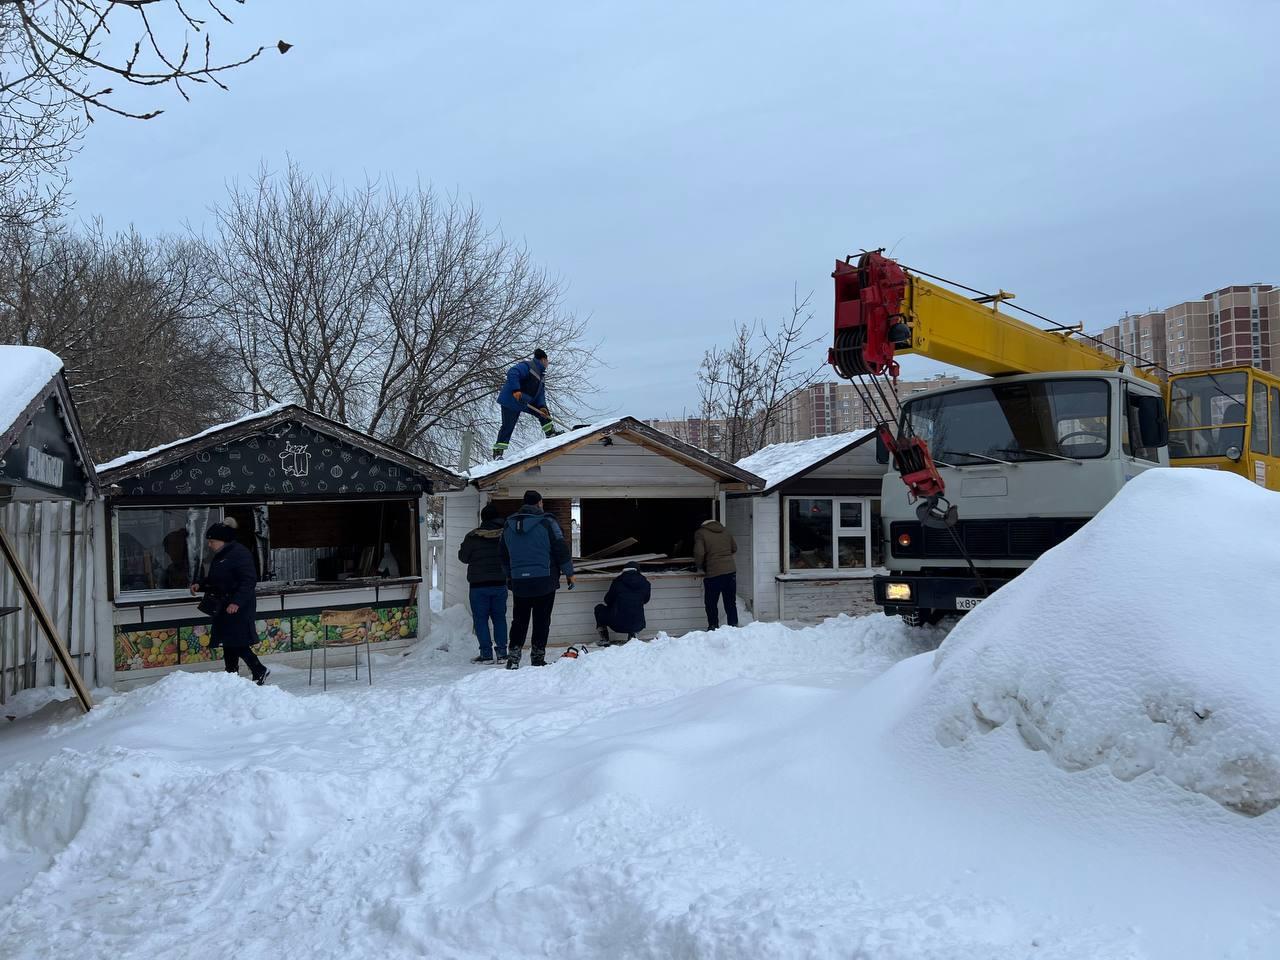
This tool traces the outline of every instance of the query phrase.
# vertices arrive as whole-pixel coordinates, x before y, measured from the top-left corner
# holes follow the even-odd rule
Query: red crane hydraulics
[[[909,288],[909,277],[900,265],[877,251],[863,253],[855,264],[839,260],[832,275],[835,283],[834,343],[827,360],[841,377],[852,381],[867,407],[875,413],[876,430],[914,500],[923,498],[932,510],[946,490],[924,439],[894,430],[896,387],[899,369],[894,350],[911,346],[912,331],[902,307]]]

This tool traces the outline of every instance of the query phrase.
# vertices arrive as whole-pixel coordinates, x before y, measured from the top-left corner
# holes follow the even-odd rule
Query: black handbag
[[[214,617],[220,615],[223,611],[221,602],[206,593],[197,605],[197,609],[203,614],[210,617]]]

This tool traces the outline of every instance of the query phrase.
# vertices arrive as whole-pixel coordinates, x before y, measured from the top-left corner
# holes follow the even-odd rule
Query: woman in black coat
[[[254,682],[262,686],[270,671],[251,650],[252,645],[258,641],[256,626],[256,575],[253,557],[245,546],[236,540],[236,521],[232,517],[211,525],[206,532],[206,540],[212,557],[204,582],[191,584],[192,593],[205,593],[200,609],[211,617],[211,642],[212,646],[223,645],[225,672],[238,673],[240,659],[250,668]]]
[[[609,630],[626,635],[626,640],[616,641],[623,644],[633,638],[645,628],[644,606],[649,602],[651,595],[651,584],[642,574],[637,564],[629,563],[610,585],[603,602],[594,608],[597,628],[601,638],[600,645],[605,646],[610,645]]]

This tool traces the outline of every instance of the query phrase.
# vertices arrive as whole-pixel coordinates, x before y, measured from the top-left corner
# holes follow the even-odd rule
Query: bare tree
[[[476,207],[422,188],[406,191],[371,182],[351,191],[313,181],[293,165],[278,176],[263,170],[248,188],[233,187],[226,202],[215,209],[215,235],[204,242],[228,339],[245,376],[246,405],[295,400],[320,413],[359,426],[392,443],[444,460],[456,453],[462,427],[491,423],[494,397],[508,366],[541,344],[552,354],[554,395],[561,406],[582,399],[590,357],[581,320],[561,310],[561,285],[533,263],[527,251],[486,228]]]
[[[3,216],[31,221],[51,216],[58,208],[65,183],[64,166],[95,110],[146,121],[164,112],[154,105],[139,106],[120,91],[169,88],[188,100],[192,86],[209,84],[225,89],[223,75],[258,58],[265,46],[227,59],[215,57],[209,22],[233,23],[217,0],[204,0],[203,4],[173,0],[0,0],[0,199]],[[291,47],[282,41],[275,46],[282,54]],[[204,37],[193,45],[192,34]]]
[[[821,338],[807,338],[805,330],[813,315],[810,306],[812,293],[801,300],[795,293],[790,314],[773,330],[761,321],[734,324],[734,339],[728,346],[711,348],[704,353],[698,376],[703,435],[716,437],[719,449],[712,451],[733,463],[771,443],[790,395],[814,382],[820,368],[804,365],[804,353],[817,344]]]
[[[46,347],[61,356],[87,437],[96,456],[103,458],[131,449],[144,448],[186,435],[226,416],[232,409],[233,365],[219,346],[209,313],[211,300],[198,246],[183,238],[146,239],[133,232],[109,237],[98,228],[81,236],[60,225],[8,223],[0,232],[0,340]]]

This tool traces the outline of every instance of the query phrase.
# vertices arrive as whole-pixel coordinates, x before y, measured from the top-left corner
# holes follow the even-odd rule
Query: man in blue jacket
[[[560,433],[553,425],[546,405],[545,376],[548,365],[547,353],[540,348],[535,350],[532,359],[518,363],[509,369],[506,380],[497,398],[501,409],[502,424],[492,452],[494,459],[501,459],[508,447],[519,416],[523,413],[529,413],[539,421],[546,437],[556,436]]]
[[[522,508],[507,519],[503,530],[501,556],[513,602],[512,622],[508,644],[507,669],[518,669],[525,637],[532,617],[531,665],[545,667],[545,652],[554,602],[562,574],[566,577],[570,590],[576,585],[570,550],[555,519],[543,511],[541,494],[531,490],[524,494]]]

